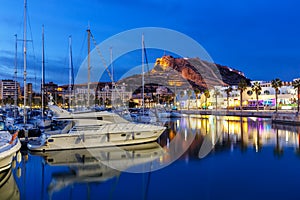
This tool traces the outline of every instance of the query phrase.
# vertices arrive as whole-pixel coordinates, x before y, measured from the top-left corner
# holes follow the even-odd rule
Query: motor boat
[[[60,120],[69,121],[69,124],[59,132],[45,132],[38,138],[29,141],[27,145],[28,149],[35,151],[61,150],[66,149],[71,149],[90,148],[114,146],[137,144],[156,141],[164,131],[166,127],[149,124],[145,124],[130,122],[124,119],[117,114],[105,111],[101,112],[89,112],[71,113],[54,105],[48,107],[54,112],[53,120]]]
[[[5,122],[1,121],[0,122],[0,172],[9,168],[10,168],[13,158],[16,154],[17,151],[21,148],[21,144],[17,136],[18,132],[12,135],[8,132],[5,126]]]

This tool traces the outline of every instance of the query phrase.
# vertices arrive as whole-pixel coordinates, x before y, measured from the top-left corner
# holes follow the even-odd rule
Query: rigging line
[[[105,69],[107,72],[111,80],[112,80],[112,73],[111,75],[110,71],[107,66],[105,59],[102,54],[92,33],[91,32],[91,37],[92,39],[98,54],[100,57],[101,61],[105,68]]]
[[[37,58],[35,52],[33,40],[33,36],[32,31],[30,19],[28,11],[28,5],[26,6],[27,12],[28,24],[30,32],[30,36],[31,40],[28,40],[32,43],[33,55],[34,61],[37,62]],[[35,70],[36,69],[36,65],[34,65]]]
[[[148,62],[146,50],[145,42],[143,40],[143,45],[144,47],[143,52],[144,50],[145,59],[147,67],[147,71],[149,75],[150,71],[149,73],[149,67]]]
[[[105,68],[105,70],[106,70],[111,81],[113,81],[113,77],[106,63],[105,59],[102,54],[92,33],[91,31],[91,37],[92,39],[98,54],[100,57],[101,61]],[[121,98],[121,94],[120,91],[117,86],[118,86],[116,82],[115,83],[115,90],[119,98],[120,96]],[[125,102],[123,102],[123,106],[126,106]]]
[[[75,61],[75,65],[78,66],[79,66],[80,60],[82,60],[81,54],[82,55],[84,55],[84,53],[83,53],[87,38],[86,34],[84,34],[84,37],[82,38],[84,38],[82,43],[81,46],[79,53],[78,57],[77,55],[77,60]],[[82,61],[81,62],[82,64]]]
[[[91,37],[92,39],[98,54],[99,55],[103,65],[104,65],[105,69],[106,70],[111,81],[113,82],[113,77],[108,68],[105,60],[94,37],[92,33],[91,32]],[[118,97],[121,97],[121,94],[117,86],[118,86],[117,83],[114,83],[114,91],[116,91]],[[124,107],[126,106],[125,102],[122,103]]]
[[[27,40],[32,43],[33,59],[34,76],[34,87],[36,91],[37,89],[36,74],[37,62],[37,58],[35,52],[34,44],[33,41],[33,37],[31,24],[28,10],[28,5],[26,5],[27,13],[28,24],[30,33],[30,40]]]

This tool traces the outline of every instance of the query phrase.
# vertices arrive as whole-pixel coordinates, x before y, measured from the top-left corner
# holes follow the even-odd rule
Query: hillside
[[[145,83],[148,89],[150,85],[160,85],[165,86],[171,89],[184,89],[191,88],[195,89],[198,88],[201,92],[208,88],[215,86],[237,85],[241,79],[245,79],[248,83],[249,81],[242,72],[229,68],[229,67],[207,62],[199,59],[200,58],[175,58],[171,56],[164,56],[161,58],[157,58],[154,68],[149,72],[145,72]],[[139,90],[138,88],[142,85],[142,75],[134,75],[119,81],[119,85],[125,83],[132,91]]]

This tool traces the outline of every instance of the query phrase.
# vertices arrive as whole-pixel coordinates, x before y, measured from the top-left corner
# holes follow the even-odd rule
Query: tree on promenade
[[[209,97],[210,99],[210,94],[209,90],[205,90],[204,92],[205,100],[205,108],[206,110],[208,106],[207,105],[207,101]]]
[[[214,91],[214,95],[216,103],[216,108],[215,108],[217,111],[218,101],[217,103],[218,97],[220,94],[220,92],[215,86]]]
[[[272,88],[273,87],[275,90],[275,101],[276,113],[278,110],[278,96],[279,90],[282,86],[282,81],[278,78],[277,78],[271,81]]]
[[[242,95],[244,91],[245,91],[247,87],[247,83],[246,83],[245,79],[241,79],[239,83],[238,84],[238,89],[240,92],[240,110],[242,110],[242,103],[243,99]]]
[[[188,102],[188,106],[187,104],[188,107],[188,111],[190,108],[190,100],[192,96],[193,93],[192,90],[188,89],[190,90],[187,90]]]
[[[299,114],[299,110],[300,98],[300,79],[296,79],[298,80],[294,80],[292,84],[295,89],[297,89],[297,103],[298,101],[297,111]]]
[[[198,97],[200,93],[200,90],[196,88],[194,91],[196,99],[196,110],[198,107]]]
[[[234,89],[230,86],[229,85],[227,89],[225,89],[225,90],[227,97],[227,110],[229,110],[229,100],[230,94],[233,90]]]
[[[260,83],[258,82],[254,82],[254,84],[252,86],[252,91],[256,93],[256,102],[257,112],[259,109],[259,105],[258,98],[260,94],[262,89]]]

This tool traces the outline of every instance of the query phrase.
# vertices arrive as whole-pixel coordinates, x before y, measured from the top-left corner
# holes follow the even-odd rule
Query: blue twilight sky
[[[278,77],[285,81],[290,81],[294,78],[300,77],[300,2],[296,0],[242,0],[188,0],[184,1],[174,0],[145,0],[72,0],[68,1],[54,0],[41,1],[37,0],[28,0],[27,38],[33,41],[28,43],[28,81],[40,84],[41,52],[41,28],[43,23],[45,27],[46,81],[54,81],[60,84],[68,83],[68,37],[72,34],[73,58],[75,73],[87,54],[86,42],[87,38],[86,30],[89,23],[93,35],[98,43],[120,32],[139,27],[161,27],[175,30],[187,35],[195,40],[205,48],[215,62],[224,65],[243,71],[247,77],[253,80],[271,80]],[[14,35],[17,34],[19,39],[23,39],[23,0],[1,0],[0,10],[0,78],[12,78],[14,73],[15,39]],[[21,82],[23,70],[22,41],[18,45],[18,75]],[[122,65],[122,71],[126,67],[130,68],[131,59],[126,58],[121,62],[114,64],[116,77],[118,78],[118,65]],[[153,57],[148,57],[149,62],[154,62],[157,55],[152,53]]]

